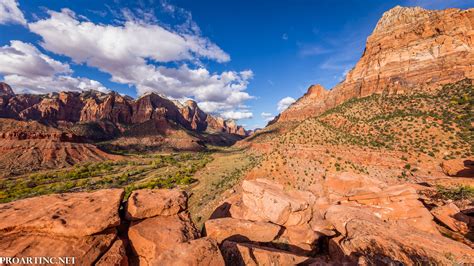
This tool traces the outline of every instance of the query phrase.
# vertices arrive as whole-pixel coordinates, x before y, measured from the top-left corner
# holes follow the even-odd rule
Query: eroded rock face
[[[13,231],[30,232],[34,232],[66,236],[88,236],[105,230],[105,229],[117,226],[120,222],[118,211],[124,192],[122,189],[109,189],[92,192],[57,194],[37,197],[20,200],[0,205],[0,233],[5,233]]]
[[[123,194],[123,189],[109,189],[92,192],[73,193],[52,195],[26,199],[0,205],[0,247],[3,256],[30,257],[46,256],[57,257],[62,256],[75,258],[75,264],[90,265],[102,258],[104,253],[110,254],[117,253],[114,257],[121,252],[114,250],[121,249],[114,244],[120,245],[117,239],[117,232],[116,227],[120,222],[118,211]],[[110,257],[103,260],[112,261]]]
[[[0,82],[0,96],[13,96],[14,94],[14,93],[11,87],[7,84],[3,82]]]
[[[323,91],[319,85],[310,87],[307,93],[280,115],[275,121],[301,121],[306,118],[317,115],[351,98],[368,96],[374,93],[406,93],[418,89],[428,89],[434,85],[449,83],[474,77],[474,9],[461,10],[457,9],[435,10],[426,10],[418,7],[408,8],[398,6],[385,13],[378,23],[372,34],[368,37],[365,50],[361,58],[354,68],[348,73],[344,81],[336,86],[330,91]]]
[[[109,266],[107,265],[127,266],[129,265],[124,243],[121,239],[117,239],[112,245],[109,249],[100,259],[95,265]]]
[[[227,239],[232,240],[252,241],[259,242],[270,242],[276,238],[282,228],[278,225],[266,222],[258,222],[228,218],[221,218],[206,221],[205,224],[206,235],[220,243]]]
[[[106,252],[116,237],[116,232],[113,230],[99,234],[87,236],[69,237],[57,236],[53,234],[34,233],[26,231],[17,233],[0,234],[0,248],[3,256],[8,257],[75,257],[75,264],[86,265],[91,265],[100,258],[102,254]]]
[[[242,197],[243,201],[247,208],[251,209],[253,213],[259,216],[264,220],[266,220],[276,224],[290,226],[303,224],[309,221],[312,215],[310,203],[314,201],[314,196],[308,192],[295,190],[290,192],[284,191],[282,186],[264,179],[250,180],[243,181],[242,187],[244,192]]]
[[[264,247],[247,243],[238,243],[230,241],[225,241],[222,246],[223,254],[228,265],[298,265],[302,264],[311,265],[326,265],[325,261],[293,254],[289,252],[267,247]]]
[[[178,244],[172,249],[170,249],[160,254],[156,260],[152,260],[151,265],[177,265],[192,266],[197,265],[222,266],[226,265],[220,251],[217,243],[215,240],[208,238],[199,238],[201,239],[192,240],[188,242]]]
[[[431,210],[431,212],[435,218],[448,227],[450,230],[463,233],[464,234],[468,233],[469,229],[468,225],[470,220],[469,216],[463,214],[457,206],[452,203],[450,203],[443,206],[437,207]]]
[[[197,132],[204,132],[204,131],[221,133],[223,132],[246,137],[247,133],[242,127],[237,125],[232,121],[225,121],[221,118],[217,118],[202,111],[194,101],[188,101],[184,105],[170,100],[155,93],[148,93],[135,100],[127,96],[123,96],[115,92],[111,92],[107,94],[96,91],[51,93],[47,95],[33,95],[29,94],[15,95],[10,87],[4,83],[0,83],[0,117],[24,120],[36,120],[55,125],[61,122],[80,123],[99,123],[107,121],[113,124],[116,128],[123,131],[123,125],[135,125],[156,120],[164,120]]]
[[[357,263],[358,257],[354,257],[355,254],[363,255],[370,264],[387,263],[396,263],[400,262],[405,264],[422,263],[437,263],[441,264],[464,263],[473,263],[474,253],[472,249],[465,245],[450,239],[437,235],[426,233],[422,231],[413,229],[413,227],[398,225],[383,221],[372,214],[360,208],[343,206],[331,206],[326,213],[326,218],[330,221],[343,236],[332,240],[330,254],[341,254],[345,257],[333,258],[338,260],[347,259]]]
[[[130,220],[136,220],[148,218],[156,216],[168,216],[177,214],[187,208],[187,197],[184,191],[181,191],[176,189],[172,190],[164,189],[144,189],[132,192],[127,203],[126,214],[126,218]]]
[[[179,190],[153,190],[135,191],[132,215],[133,221],[121,220],[119,214],[124,191],[120,189],[108,189],[89,192],[58,194],[26,199],[0,205],[0,247],[2,256],[13,257],[60,257],[70,257],[77,265],[123,265],[145,265],[224,265],[224,261],[220,253],[217,241],[210,238],[198,238],[199,234],[186,211],[187,205],[187,195]]]
[[[471,159],[455,159],[443,161],[441,165],[444,173],[449,176],[460,177],[474,177],[474,158],[469,158]]]
[[[151,265],[151,261],[165,251],[175,248],[177,244],[189,241],[195,239],[200,235],[192,223],[188,215],[184,214],[176,214],[178,215],[166,216],[157,216],[140,221],[132,222],[128,232],[128,236],[133,250],[139,258],[141,264],[146,265]]]

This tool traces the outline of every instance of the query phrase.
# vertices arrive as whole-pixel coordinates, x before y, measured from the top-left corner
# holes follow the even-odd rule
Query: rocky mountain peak
[[[300,121],[312,116],[316,116],[350,99],[368,96],[374,94],[388,93],[393,94],[409,93],[415,90],[429,90],[443,84],[452,83],[468,78],[474,79],[474,71],[472,67],[474,63],[474,8],[463,10],[459,9],[433,10],[428,10],[418,7],[403,7],[397,6],[384,13],[374,31],[367,39],[366,46],[361,58],[341,83],[327,91],[319,86],[311,86],[306,94],[277,117],[275,121]]]
[[[193,110],[197,109],[198,107],[197,103],[193,100],[187,100],[185,103],[185,105],[192,109]]]
[[[382,31],[395,26],[401,26],[413,23],[421,19],[423,19],[430,15],[432,12],[428,10],[424,9],[420,7],[402,7],[398,5],[393,8],[385,12],[377,24],[376,28],[375,28],[374,32]]]
[[[327,91],[322,85],[318,84],[317,84],[309,87],[307,93],[304,95],[311,97],[320,97],[325,94],[327,93]]]
[[[0,96],[7,95],[15,95],[11,87],[7,84],[3,82],[0,82]]]

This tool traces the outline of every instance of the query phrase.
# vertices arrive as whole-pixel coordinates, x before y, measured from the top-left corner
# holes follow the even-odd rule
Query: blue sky
[[[450,7],[468,8],[474,6],[470,0],[440,1],[416,0],[394,1],[366,0],[325,1],[293,0],[258,1],[252,0],[227,1],[209,0],[194,1],[174,0],[107,1],[75,0],[38,0],[30,1],[0,0],[0,78],[11,84],[17,92],[43,93],[52,91],[85,89],[114,90],[134,97],[152,90],[177,99],[194,98],[204,110],[238,120],[248,128],[263,127],[269,118],[277,114],[285,105],[283,99],[288,103],[302,95],[311,84],[320,84],[329,89],[340,81],[346,72],[353,67],[363,52],[365,41],[384,11],[396,6],[420,6],[430,9],[440,9]]]

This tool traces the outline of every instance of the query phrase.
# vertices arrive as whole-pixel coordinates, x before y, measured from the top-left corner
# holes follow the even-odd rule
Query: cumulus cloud
[[[8,24],[8,23],[25,25],[28,23],[27,22],[22,12],[19,8],[19,5],[17,1],[13,0],[3,0],[1,1],[0,2],[0,24]]]
[[[261,116],[264,120],[268,122],[269,121],[270,121],[274,119],[274,115],[271,113],[265,112],[263,112],[262,111]]]
[[[13,87],[16,93],[24,93],[43,94],[46,92],[75,91],[97,90],[103,92],[110,92],[107,88],[103,86],[100,82],[86,78],[80,77],[74,77],[65,75],[44,77],[44,76],[33,78],[16,75],[8,75],[4,77],[4,81]]]
[[[31,44],[15,40],[10,42],[10,45],[7,45],[0,47],[0,72],[7,75],[12,74],[16,74],[24,76],[49,76],[58,73],[70,73],[71,71],[69,65],[53,59],[41,53],[36,47]]]
[[[282,99],[277,103],[277,107],[278,111],[282,112],[287,109],[290,105],[296,101],[294,98],[290,97],[286,97]]]
[[[246,111],[226,111],[221,114],[221,116],[225,119],[231,119],[235,120],[246,119],[252,118],[253,116],[252,112]]]
[[[34,45],[15,40],[8,45],[0,47],[0,72],[4,77],[4,81],[11,85],[17,93],[29,92],[30,93],[41,93],[66,90],[75,90],[94,89],[104,91],[107,89],[96,81],[85,78],[71,77],[72,71],[69,65],[58,61],[40,52]]]
[[[195,24],[192,31],[172,31],[150,21],[140,21],[130,18],[121,25],[110,25],[98,24],[78,18],[75,13],[68,9],[64,9],[60,12],[48,11],[50,17],[29,24],[30,30],[43,38],[41,43],[42,47],[57,54],[68,56],[76,63],[83,63],[110,74],[112,81],[136,86],[138,95],[148,92],[158,92],[174,98],[192,98],[198,101],[199,105],[207,112],[223,112],[242,107],[244,101],[253,98],[245,91],[253,74],[252,70],[239,71],[227,71],[220,73],[212,73],[200,65],[200,59],[207,59],[219,62],[226,62],[230,60],[230,56],[208,39],[201,36]],[[179,66],[175,68],[160,65],[161,63],[177,62]],[[190,67],[187,62],[200,66],[195,68]],[[170,12],[174,10],[169,6]]]

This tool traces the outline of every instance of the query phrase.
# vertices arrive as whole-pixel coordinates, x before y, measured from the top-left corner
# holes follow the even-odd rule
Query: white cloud
[[[19,8],[19,4],[14,0],[1,0],[0,3],[0,24],[8,24],[8,23],[25,25],[28,23],[27,22],[22,12]]]
[[[119,26],[97,24],[87,21],[80,21],[72,10],[64,9],[60,12],[47,11],[51,17],[29,24],[30,30],[43,38],[42,46],[46,49],[56,53],[68,56],[78,63],[86,63],[91,66],[98,67],[106,71],[111,71],[121,66],[117,64],[143,64],[147,58],[159,62],[167,62],[193,59],[194,55],[211,59],[221,62],[226,62],[230,60],[229,55],[207,39],[199,36],[180,35],[155,24],[142,23],[130,20]]]
[[[251,112],[245,111],[228,111],[221,113],[221,115],[224,119],[230,119],[237,120],[244,119],[248,119],[253,117],[253,115]]]
[[[296,101],[294,98],[290,97],[286,97],[282,99],[277,103],[277,107],[278,111],[282,112],[287,109],[290,105]]]
[[[266,122],[270,121],[274,119],[274,115],[272,113],[262,112],[261,115],[262,119],[263,117]]]
[[[24,76],[49,76],[58,73],[70,73],[71,70],[68,64],[65,64],[55,60],[41,53],[36,47],[31,44],[15,40],[10,42],[10,45],[7,45],[0,47],[0,73],[8,75],[9,74],[16,74]]]
[[[152,91],[164,94],[177,99],[184,98],[194,98],[206,112],[222,112],[242,107],[244,101],[254,98],[245,91],[253,74],[252,70],[238,71],[227,71],[220,73],[210,73],[205,67],[190,68],[186,62],[193,62],[200,66],[199,59],[204,58],[221,62],[227,62],[231,57],[215,44],[196,33],[200,31],[195,24],[193,30],[176,32],[162,27],[153,22],[139,21],[130,18],[121,25],[110,25],[98,24],[88,21],[81,20],[70,10],[64,8],[61,12],[47,11],[51,17],[29,24],[30,30],[43,38],[42,47],[52,52],[70,57],[76,63],[85,63],[111,75],[111,80],[119,83],[135,85],[139,94]],[[176,68],[161,66],[156,64],[169,62],[177,62],[180,66]]]
[[[72,72],[69,65],[55,60],[39,51],[36,47],[31,44],[15,40],[8,45],[0,47],[0,72],[4,77],[4,81],[11,85],[17,93],[43,93],[55,91],[92,89],[106,91],[106,88],[96,81],[85,78],[78,78],[70,76]]]
[[[24,93],[43,94],[47,92],[73,91],[96,90],[104,92],[110,91],[100,83],[100,82],[86,78],[68,76],[64,75],[47,77],[43,76],[33,78],[16,75],[8,75],[4,77],[4,81],[12,87],[16,93]]]

